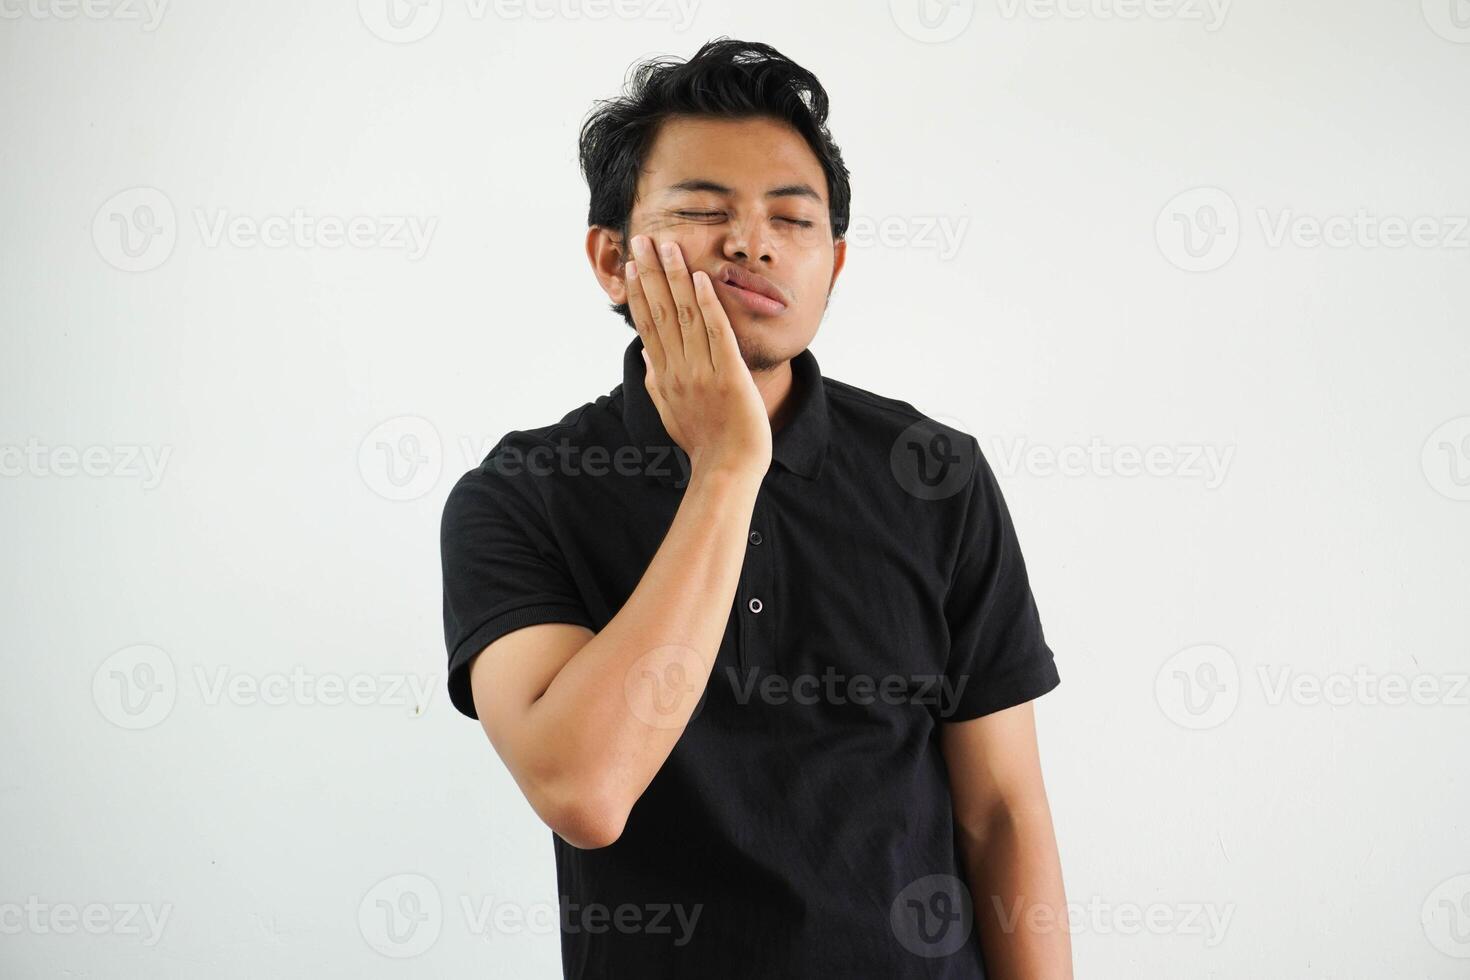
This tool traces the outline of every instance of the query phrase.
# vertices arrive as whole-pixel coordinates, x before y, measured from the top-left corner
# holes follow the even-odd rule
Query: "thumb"
[[[645,387],[652,392],[655,390],[657,382],[653,365],[646,349],[640,347],[640,353],[645,365]]]

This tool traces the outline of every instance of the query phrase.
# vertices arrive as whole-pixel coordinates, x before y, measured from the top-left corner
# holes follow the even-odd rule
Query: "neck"
[[[769,370],[751,374],[762,397],[773,432],[778,431],[787,422],[794,408],[797,392],[790,360],[788,360]]]

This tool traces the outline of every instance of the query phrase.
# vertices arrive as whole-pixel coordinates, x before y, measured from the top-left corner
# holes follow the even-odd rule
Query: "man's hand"
[[[742,357],[732,327],[705,271],[689,272],[677,242],[664,241],[657,253],[649,236],[641,235],[632,237],[634,259],[625,266],[629,306],[648,366],[644,383],[669,434],[690,457],[692,469],[727,470],[765,474],[771,461],[772,437],[766,407]]]

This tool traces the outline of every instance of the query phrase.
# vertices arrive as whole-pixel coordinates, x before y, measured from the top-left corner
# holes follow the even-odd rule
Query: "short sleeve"
[[[461,713],[476,719],[468,672],[475,656],[496,639],[515,630],[540,623],[563,622],[594,628],[548,525],[534,482],[538,478],[522,469],[504,472],[494,464],[502,444],[480,467],[463,475],[452,489],[444,506],[440,529],[444,630],[448,656],[448,690],[451,701]]]
[[[1046,642],[1013,522],[994,474],[974,438],[969,436],[975,463],[968,486],[963,529],[945,608],[951,643],[945,672],[955,694],[940,721],[964,721],[1022,704],[1050,691],[1060,683],[1054,657]]]

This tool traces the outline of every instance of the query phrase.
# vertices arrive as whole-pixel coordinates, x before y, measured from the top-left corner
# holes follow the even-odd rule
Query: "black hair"
[[[683,115],[736,119],[767,118],[790,124],[805,140],[820,163],[827,179],[830,220],[834,241],[844,236],[849,222],[850,196],[849,173],[826,127],[830,100],[816,76],[766,44],[720,37],[705,43],[688,62],[664,56],[639,63],[630,70],[622,97],[599,101],[582,125],[579,142],[580,167],[589,189],[588,226],[614,229],[626,243],[639,174],[663,122],[672,116]],[[611,305],[630,327],[634,325],[627,303]]]

